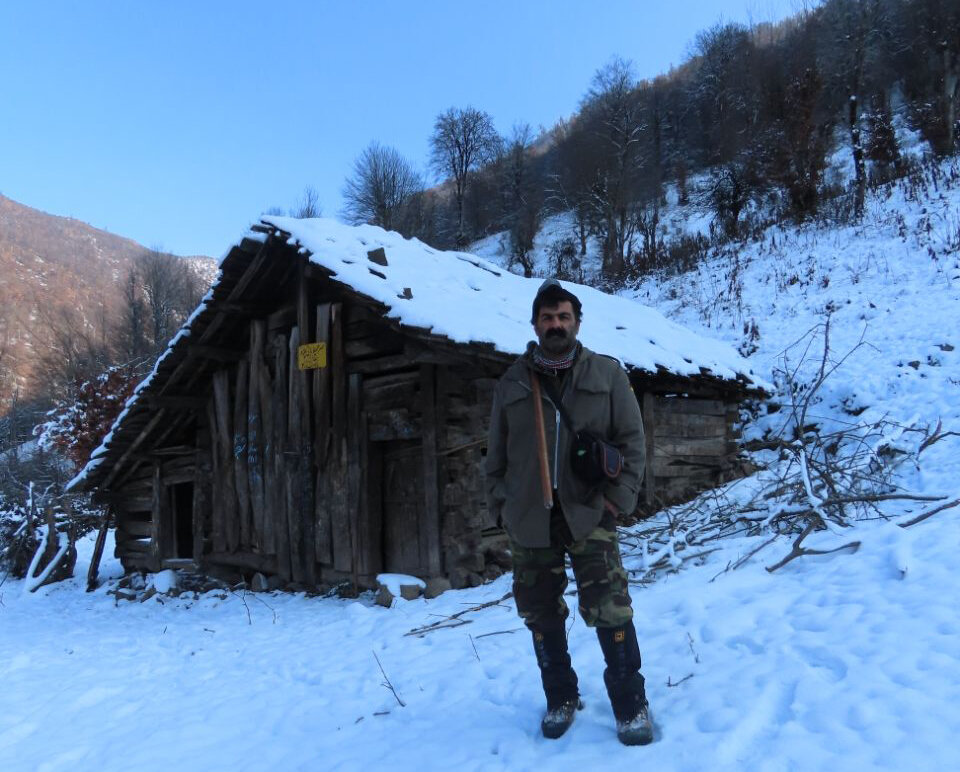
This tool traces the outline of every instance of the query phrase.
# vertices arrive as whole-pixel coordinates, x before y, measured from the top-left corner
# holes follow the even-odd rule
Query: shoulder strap
[[[553,508],[552,486],[550,477],[548,453],[546,446],[545,431],[542,407],[540,395],[540,381],[536,373],[531,370],[530,375],[535,423],[535,437],[544,507],[549,510]]]

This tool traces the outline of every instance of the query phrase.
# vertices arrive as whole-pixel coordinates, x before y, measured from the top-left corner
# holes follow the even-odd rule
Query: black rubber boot
[[[541,729],[545,738],[554,739],[561,737],[572,724],[576,711],[583,707],[579,698],[577,677],[572,667],[567,645],[565,630],[562,623],[558,626],[533,630],[533,642],[547,704],[547,710],[541,723]]]
[[[640,673],[641,658],[633,621],[617,628],[597,628],[597,633],[607,666],[603,676],[616,721],[618,738],[624,745],[644,745],[653,741],[653,734],[643,677]]]

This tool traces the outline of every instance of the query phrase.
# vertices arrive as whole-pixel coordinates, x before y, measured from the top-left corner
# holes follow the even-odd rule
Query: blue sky
[[[450,107],[470,105],[489,112],[501,134],[519,122],[548,127],[574,112],[595,71],[615,55],[634,61],[639,77],[652,77],[684,61],[697,32],[720,21],[759,22],[784,18],[799,8],[798,0],[657,1],[491,0],[470,5],[438,1],[269,2],[69,2],[2,0],[0,14],[0,193],[30,206],[76,219],[175,253],[220,256],[267,207],[293,207],[308,184],[318,191],[325,216],[335,216],[341,207],[340,191],[354,158],[373,139],[395,147],[423,171],[435,115]]]

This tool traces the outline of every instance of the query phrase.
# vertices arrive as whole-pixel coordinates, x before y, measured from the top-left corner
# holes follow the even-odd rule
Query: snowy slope
[[[895,499],[879,505],[884,516],[817,537],[820,547],[860,541],[859,550],[798,558],[772,573],[764,569],[788,554],[793,536],[736,537],[713,543],[714,551],[645,583],[652,560],[647,523],[624,533],[625,563],[638,582],[631,589],[657,737],[653,746],[628,749],[618,745],[603,688],[600,648],[581,620],[570,618],[571,649],[587,705],[565,738],[550,742],[538,736],[542,699],[528,635],[515,616],[508,576],[486,586],[380,608],[366,595],[358,601],[233,592],[116,602],[107,592],[120,572],[115,561],[105,566],[106,586],[88,596],[79,578],[27,596],[20,581],[0,585],[0,769],[291,770],[447,769],[484,770],[635,768],[666,770],[960,769],[960,611],[960,507],[949,508],[908,529],[898,526],[936,503]],[[960,167],[951,161],[873,195],[865,222],[851,228],[772,229],[760,240],[717,255],[694,275],[651,280],[636,289],[637,297],[674,320],[736,345],[750,344],[753,370],[768,381],[809,384],[820,371],[824,330],[829,316],[829,376],[808,416],[823,429],[881,420],[908,428],[897,441],[914,449],[896,473],[897,485],[918,495],[960,498],[960,411]],[[747,430],[756,439],[778,431],[787,411],[762,412]],[[406,633],[460,613],[464,624],[413,637]],[[944,437],[917,454],[924,432],[942,420]],[[733,495],[759,485],[764,472],[735,485]],[[766,450],[754,459],[769,470],[780,462]],[[85,541],[76,574],[83,577],[91,545]],[[717,502],[707,496],[698,506],[707,515]],[[744,335],[744,325],[754,324],[760,336]]]

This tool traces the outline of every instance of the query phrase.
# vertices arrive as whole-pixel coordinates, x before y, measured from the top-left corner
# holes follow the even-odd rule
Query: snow
[[[672,770],[956,769],[960,758],[955,739],[960,729],[960,621],[956,612],[958,531],[955,514],[904,530],[885,522],[858,526],[859,552],[799,560],[771,575],[760,562],[723,574],[723,567],[753,546],[749,541],[731,541],[706,563],[632,592],[657,740],[644,749],[620,747],[602,685],[602,658],[594,635],[578,618],[570,623],[570,645],[586,705],[564,739],[549,742],[538,735],[543,701],[530,642],[510,599],[466,616],[470,624],[417,637],[406,634],[415,628],[504,596],[510,589],[508,576],[484,586],[381,608],[368,593],[356,601],[234,591],[117,602],[102,589],[86,595],[79,578],[25,596],[7,586],[0,590],[0,768],[14,772],[39,769],[160,770],[178,767],[209,770],[331,769],[581,770],[603,765]],[[91,539],[82,542],[76,576],[84,577]],[[122,573],[109,559],[102,568],[108,578]],[[385,685],[388,678],[405,708]]]
[[[502,352],[520,354],[533,336],[531,326],[532,301],[543,279],[524,279],[470,253],[438,251],[420,242],[374,226],[350,226],[328,219],[302,219],[268,216],[263,221],[290,235],[289,242],[310,254],[310,260],[334,272],[334,278],[390,308],[387,316],[409,326],[427,329],[461,343],[489,343]],[[651,308],[572,282],[562,283],[582,301],[584,324],[579,337],[586,346],[615,357],[628,366],[656,373],[660,367],[677,374],[698,376],[703,368],[722,378],[735,379],[740,373],[749,374],[749,366],[731,347],[685,329]],[[368,252],[383,247],[388,265],[371,262]]]
[[[410,586],[422,589],[426,589],[426,583],[421,579],[410,575],[394,573],[383,573],[377,575],[376,579],[379,584],[385,587],[395,597],[401,597],[401,586]]]
[[[110,593],[122,572],[108,543],[98,591],[83,592],[93,535],[80,542],[76,578],[28,594],[11,578],[0,586],[0,770],[331,769],[585,770],[597,768],[679,770],[950,770],[960,768],[960,612],[960,507],[949,508],[910,527],[901,527],[933,504],[903,500],[883,502],[882,517],[810,535],[804,546],[828,550],[857,541],[860,547],[795,559],[773,572],[766,570],[789,552],[793,537],[781,536],[749,558],[773,534],[716,541],[718,550],[631,589],[656,735],[652,746],[620,747],[602,681],[603,664],[596,638],[577,617],[569,620],[570,646],[586,704],[567,736],[550,742],[538,734],[543,701],[529,635],[516,616],[508,575],[481,587],[380,607],[369,592],[354,600],[228,590],[123,602]],[[808,417],[825,429],[885,418],[897,426],[870,446],[873,452],[921,444],[920,428],[943,424],[943,437],[899,468],[897,482],[917,494],[960,498],[960,320],[960,169],[954,160],[926,172],[927,184],[896,184],[871,195],[866,218],[856,227],[771,228],[762,238],[717,255],[691,275],[651,279],[635,289],[637,297],[682,324],[738,346],[747,342],[743,324],[754,321],[760,330],[750,362],[761,376],[782,386],[784,371],[805,385],[818,375],[828,316],[831,374]],[[660,556],[637,536],[643,525],[625,531],[625,566],[639,578]],[[748,439],[779,428],[786,410],[762,414],[746,428]],[[408,633],[456,614],[469,623],[416,636]],[[734,493],[757,485],[756,476],[729,485]],[[392,290],[403,281],[399,275],[373,281]],[[777,463],[769,451],[755,455],[757,462]],[[705,496],[698,504],[709,514],[714,498]],[[585,336],[596,316],[584,316]],[[367,270],[365,251],[355,265]]]

